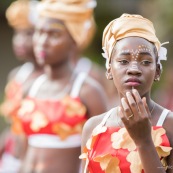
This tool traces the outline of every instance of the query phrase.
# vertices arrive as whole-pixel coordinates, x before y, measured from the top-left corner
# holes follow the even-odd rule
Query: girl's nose
[[[43,35],[42,33],[38,39],[38,42],[43,45],[47,43],[47,41],[48,35],[45,33],[43,33]]]
[[[142,72],[139,67],[137,62],[135,61],[136,62],[131,62],[129,65],[127,72],[128,74],[135,75],[141,75]]]

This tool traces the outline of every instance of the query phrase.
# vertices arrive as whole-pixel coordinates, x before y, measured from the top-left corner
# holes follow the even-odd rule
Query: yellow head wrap
[[[58,19],[63,21],[68,29],[72,37],[76,43],[77,43],[78,47],[82,49],[87,47],[93,37],[95,30],[95,22],[93,16],[93,10],[96,5],[96,1],[94,0],[43,0],[39,5],[38,11],[40,16],[48,17]]]
[[[8,21],[9,25],[15,29],[26,29],[32,27],[33,27],[35,21],[36,15],[36,11],[34,9],[36,6],[37,1],[21,0],[17,0],[10,5],[6,11],[6,17]]]
[[[123,15],[116,19],[110,22],[106,27],[103,33],[102,43],[102,47],[104,51],[103,57],[104,56],[107,60],[106,67],[108,68],[113,48],[118,40],[128,37],[133,36],[141,37],[155,44],[156,47],[159,52],[161,44],[156,36],[154,27],[152,23],[152,22],[145,18],[140,15],[136,15],[124,14]]]

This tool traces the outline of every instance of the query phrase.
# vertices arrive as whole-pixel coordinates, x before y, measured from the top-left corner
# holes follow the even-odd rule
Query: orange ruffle
[[[16,113],[20,106],[23,96],[23,92],[21,84],[19,84],[19,83],[15,81],[12,81],[8,83],[5,89],[5,95],[4,102],[1,104],[0,109],[1,114],[6,117],[10,118],[12,116],[16,115]]]

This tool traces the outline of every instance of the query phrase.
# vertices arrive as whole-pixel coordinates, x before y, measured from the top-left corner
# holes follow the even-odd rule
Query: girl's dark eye
[[[32,36],[33,35],[33,31],[29,31],[27,32],[26,33],[27,36]]]
[[[141,62],[143,63],[141,64],[146,65],[150,65],[151,63],[151,62],[146,60]]]
[[[123,60],[119,61],[121,65],[125,65],[129,63],[127,60]]]
[[[51,33],[51,36],[55,38],[56,38],[60,37],[61,33],[59,32],[55,32]]]

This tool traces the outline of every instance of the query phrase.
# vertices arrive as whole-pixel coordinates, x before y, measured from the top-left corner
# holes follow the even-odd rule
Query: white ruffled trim
[[[162,71],[162,67],[161,60],[165,60],[166,62],[167,58],[167,49],[165,47],[161,47],[164,46],[162,45],[169,44],[169,42],[166,42],[162,43],[160,48],[158,52],[158,63],[160,66],[160,67]]]
[[[29,20],[33,26],[34,25],[37,23],[38,19],[38,13],[37,9],[38,1],[36,0],[31,0],[29,6]]]
[[[106,60],[105,66],[107,70],[109,67],[109,61],[107,49],[104,47],[102,47],[102,48],[104,52],[103,51],[102,55]]]

